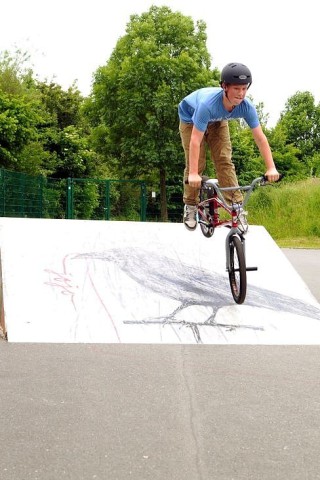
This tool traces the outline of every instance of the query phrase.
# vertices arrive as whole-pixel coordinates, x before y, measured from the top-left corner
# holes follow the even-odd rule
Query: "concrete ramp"
[[[188,232],[182,224],[1,218],[0,222],[2,326],[10,342],[88,343],[255,344],[320,344],[320,306],[298,274],[264,228],[259,226],[250,226],[246,244],[248,266],[258,266],[258,271],[248,272],[248,290],[245,304],[237,305],[233,301],[225,268],[225,228],[217,229],[211,239],[205,238],[200,231]]]

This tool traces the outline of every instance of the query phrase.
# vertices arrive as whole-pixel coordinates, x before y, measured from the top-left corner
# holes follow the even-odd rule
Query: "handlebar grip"
[[[205,183],[208,179],[209,180],[210,177],[204,175],[200,178],[202,178],[201,184]],[[185,184],[189,184],[188,178],[187,177],[184,181]]]
[[[277,183],[281,181],[284,176],[284,174],[279,174],[279,179],[272,183]],[[269,182],[268,178],[264,173],[263,177],[263,181],[265,182]]]

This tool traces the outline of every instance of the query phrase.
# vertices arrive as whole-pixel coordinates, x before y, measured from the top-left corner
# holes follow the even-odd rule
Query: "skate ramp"
[[[245,304],[237,305],[233,300],[225,267],[225,238],[228,231],[224,228],[217,229],[211,239],[205,238],[199,230],[188,232],[181,224],[138,222],[115,222],[68,220],[0,218],[0,238],[2,278],[1,293],[2,326],[9,342],[94,343],[236,344],[318,344],[320,340],[320,306],[306,285],[265,229],[260,226],[251,226],[246,240],[247,266],[258,266],[258,271],[248,272],[248,290]]]

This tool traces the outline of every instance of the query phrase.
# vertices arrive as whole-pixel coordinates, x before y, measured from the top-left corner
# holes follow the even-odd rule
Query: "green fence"
[[[7,217],[54,218],[105,220],[130,220],[145,221],[147,203],[145,182],[137,180],[123,180],[79,179],[75,178],[61,179],[50,178],[41,176],[33,177],[26,174],[0,169],[0,216]]]

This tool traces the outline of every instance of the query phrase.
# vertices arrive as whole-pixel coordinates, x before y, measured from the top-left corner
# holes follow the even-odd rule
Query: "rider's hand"
[[[200,188],[201,186],[202,177],[197,174],[189,174],[188,177],[188,184],[192,187],[196,188]]]
[[[275,182],[279,180],[280,176],[280,175],[275,167],[268,169],[265,174],[269,182]]]

